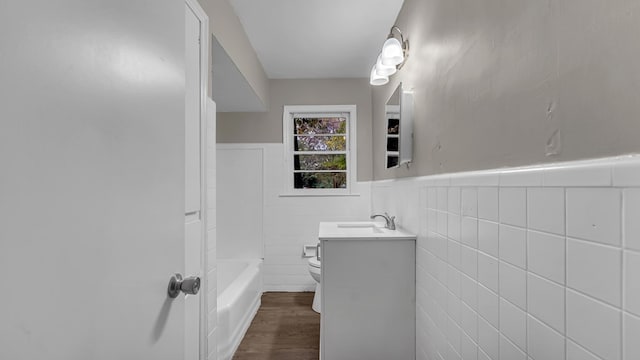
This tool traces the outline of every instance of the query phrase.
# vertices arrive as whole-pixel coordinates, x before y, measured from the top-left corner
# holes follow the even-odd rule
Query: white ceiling
[[[370,71],[390,28],[394,23],[404,0],[230,0],[269,78],[332,78],[369,77]]]

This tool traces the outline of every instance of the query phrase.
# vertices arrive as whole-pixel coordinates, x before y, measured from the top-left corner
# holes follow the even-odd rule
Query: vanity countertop
[[[399,228],[392,230],[386,229],[382,223],[370,221],[358,221],[356,222],[321,222],[319,226],[319,239],[322,240],[416,240],[416,235],[407,232]]]

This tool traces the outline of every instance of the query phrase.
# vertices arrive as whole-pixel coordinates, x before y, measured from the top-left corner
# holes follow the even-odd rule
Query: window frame
[[[356,152],[357,146],[356,135],[357,113],[357,105],[285,105],[283,113],[284,177],[284,196],[347,196],[355,194],[354,189],[357,177],[357,156]],[[347,180],[346,188],[334,189],[298,189],[294,188],[294,147],[293,140],[295,136],[293,120],[295,115],[301,114],[319,116],[343,114],[347,114],[346,137],[346,182]],[[312,153],[320,153],[328,155],[336,152],[328,151],[323,152],[309,152]]]

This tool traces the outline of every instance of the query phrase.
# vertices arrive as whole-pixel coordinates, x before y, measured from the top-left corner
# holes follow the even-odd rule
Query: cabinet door
[[[328,360],[390,360],[415,360],[415,240],[374,240],[370,241],[352,240],[323,241],[322,268],[322,358]]]

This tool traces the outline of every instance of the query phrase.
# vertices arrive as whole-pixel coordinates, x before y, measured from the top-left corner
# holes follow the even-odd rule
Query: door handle
[[[181,291],[186,294],[191,295],[195,295],[199,292],[200,286],[201,281],[199,277],[188,277],[183,279],[181,274],[176,273],[171,277],[168,288],[168,296],[171,298],[176,298]]]

